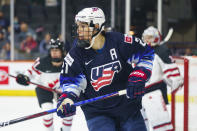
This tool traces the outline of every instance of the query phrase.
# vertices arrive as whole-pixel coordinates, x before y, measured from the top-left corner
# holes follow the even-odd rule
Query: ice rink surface
[[[40,107],[39,109],[38,103],[36,97],[14,97],[12,96],[8,97],[0,96],[0,122],[4,122],[18,118],[25,116],[26,116],[41,112]],[[42,131],[42,126],[43,128],[41,117],[37,117],[39,118],[36,118],[20,122],[15,124],[0,128],[0,131]],[[77,109],[77,113],[74,117],[72,126],[71,131],[88,131],[85,119],[83,113],[79,107]],[[189,122],[190,123],[189,127],[190,127],[189,131],[197,131],[196,119],[197,113],[197,104],[192,104],[194,105],[190,105]],[[183,119],[182,121],[183,115],[183,104],[179,103],[177,104],[176,105],[176,126],[177,131],[183,131]],[[54,121],[55,131],[60,131],[61,121],[61,119],[56,116],[56,113],[54,113]]]
[[[16,97],[10,96],[12,97],[6,97],[0,96],[0,122],[4,122],[18,118],[25,116],[26,116],[41,112],[36,97]],[[0,131],[42,131],[42,126],[43,128],[41,116],[40,118],[39,116],[38,118],[36,118],[24,121],[17,123],[4,127],[0,128]],[[74,116],[73,123],[71,130],[72,131],[88,131],[85,119],[83,113],[79,107],[77,109],[77,115]],[[60,131],[61,121],[61,119],[57,117],[56,113],[54,113],[54,121],[55,131]]]

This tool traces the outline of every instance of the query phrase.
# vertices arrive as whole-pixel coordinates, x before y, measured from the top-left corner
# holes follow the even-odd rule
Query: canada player
[[[52,89],[58,89],[60,85],[59,82],[59,78],[62,65],[64,56],[64,47],[63,42],[61,42],[57,39],[58,40],[51,39],[50,44],[49,55],[40,59],[41,58],[37,58],[37,59],[30,69],[29,69],[24,73],[26,74],[18,74],[16,80],[19,84],[25,85],[29,85],[29,83],[30,79],[37,82],[39,84]],[[40,106],[43,111],[49,110],[54,108],[53,104],[53,100],[57,94],[51,92],[38,87],[37,86],[36,91],[36,92],[38,100]],[[53,114],[48,114],[50,115],[43,116],[43,121],[44,129],[47,131],[54,131],[53,118]],[[61,130],[64,131],[70,131],[72,123],[72,116],[69,117],[65,118],[64,118],[62,122],[62,126]]]
[[[147,118],[145,118],[151,125],[154,131],[162,131],[173,130],[173,129],[170,116],[166,106],[167,103],[168,105],[167,90],[167,84],[170,88],[171,86],[171,91],[173,91],[178,88],[183,84],[183,78],[180,73],[179,69],[175,62],[173,61],[170,50],[169,50],[165,44],[160,45],[161,41],[161,37],[160,33],[157,28],[151,26],[144,30],[144,31],[142,35],[142,40],[147,43],[154,48],[155,52],[155,58],[153,64],[152,74],[150,79],[146,84],[146,93],[142,100],[142,104],[144,108],[143,111],[145,110],[145,115],[146,113]]]

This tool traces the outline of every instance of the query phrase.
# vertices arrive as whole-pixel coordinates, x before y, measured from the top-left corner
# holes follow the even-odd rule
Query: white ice
[[[4,122],[25,116],[31,115],[42,111],[39,109],[38,103],[36,97],[8,97],[0,96],[0,122]],[[40,117],[28,120],[17,123],[4,127],[0,128],[0,131],[42,131],[42,126],[43,128],[41,116]],[[83,113],[80,108],[77,108],[77,112],[75,116],[74,115],[73,124],[71,130],[72,131],[88,131],[85,119]],[[196,117],[197,115],[197,103],[192,103],[194,104],[190,104],[189,109],[190,109],[189,114],[189,131],[197,131]],[[177,104],[176,105],[176,130],[179,131],[183,131],[183,104],[179,103]],[[57,117],[56,113],[54,113],[54,118],[55,131],[60,131],[61,121],[61,119]]]
[[[38,103],[36,97],[5,97],[1,96],[0,99],[0,122],[6,122],[14,119],[19,118],[41,112],[40,107],[39,109]],[[43,126],[41,117],[37,117],[39,118],[36,118],[24,121],[17,123],[4,127],[0,128],[0,131],[42,131]],[[88,131],[85,119],[83,113],[80,108],[77,108],[77,112],[75,116],[74,115],[73,124],[71,130],[72,131]],[[61,120],[54,112],[54,121],[55,131],[60,131],[61,121]]]

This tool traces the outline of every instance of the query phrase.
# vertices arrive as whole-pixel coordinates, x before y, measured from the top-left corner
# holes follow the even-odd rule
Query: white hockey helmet
[[[152,26],[151,26],[146,29],[144,31],[142,35],[142,40],[151,46],[161,45],[160,44],[161,40],[161,38],[162,40],[161,35],[158,29]]]
[[[85,22],[89,24],[91,27],[91,24],[99,24],[99,28],[101,28],[103,25],[104,26],[105,20],[105,16],[104,13],[100,8],[96,7],[91,7],[89,8],[85,8],[83,9],[79,12],[78,13],[75,17],[75,22]],[[102,30],[105,28],[103,27],[104,28]]]
[[[83,9],[79,12],[78,13],[75,17],[75,23],[80,22],[84,22],[88,24],[89,28],[92,28],[93,32],[94,30],[98,31],[90,37],[92,37],[91,43],[90,43],[86,40],[78,40],[78,44],[77,45],[81,47],[85,47],[85,49],[89,49],[93,46],[96,36],[104,30],[105,18],[104,12],[99,8],[97,7],[92,7],[88,8],[85,8]],[[99,29],[95,28],[95,24],[98,24],[99,25]]]

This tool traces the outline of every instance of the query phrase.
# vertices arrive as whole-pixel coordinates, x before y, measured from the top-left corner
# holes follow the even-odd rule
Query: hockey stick
[[[48,91],[54,92],[59,94],[63,93],[59,90],[51,89],[51,88],[44,86],[33,82],[29,82],[27,83],[32,84],[38,86],[38,87]],[[10,74],[7,75],[14,78],[15,78],[17,77]]]
[[[168,40],[169,42],[169,38],[170,39],[172,35],[174,30],[172,29],[174,28],[170,28],[168,32],[168,33],[164,39],[160,44],[161,45],[167,42]]]
[[[23,121],[35,118],[46,115],[56,112],[57,109],[52,109],[50,110],[49,110],[38,113],[31,115],[26,116],[14,119],[9,121],[3,122],[0,123],[0,128],[3,127],[8,126],[12,124],[18,123]],[[126,94],[126,90],[127,89],[115,92],[101,96],[93,98],[78,102],[74,103],[75,106],[79,106],[90,103],[105,99],[111,98],[111,97],[124,95]]]

